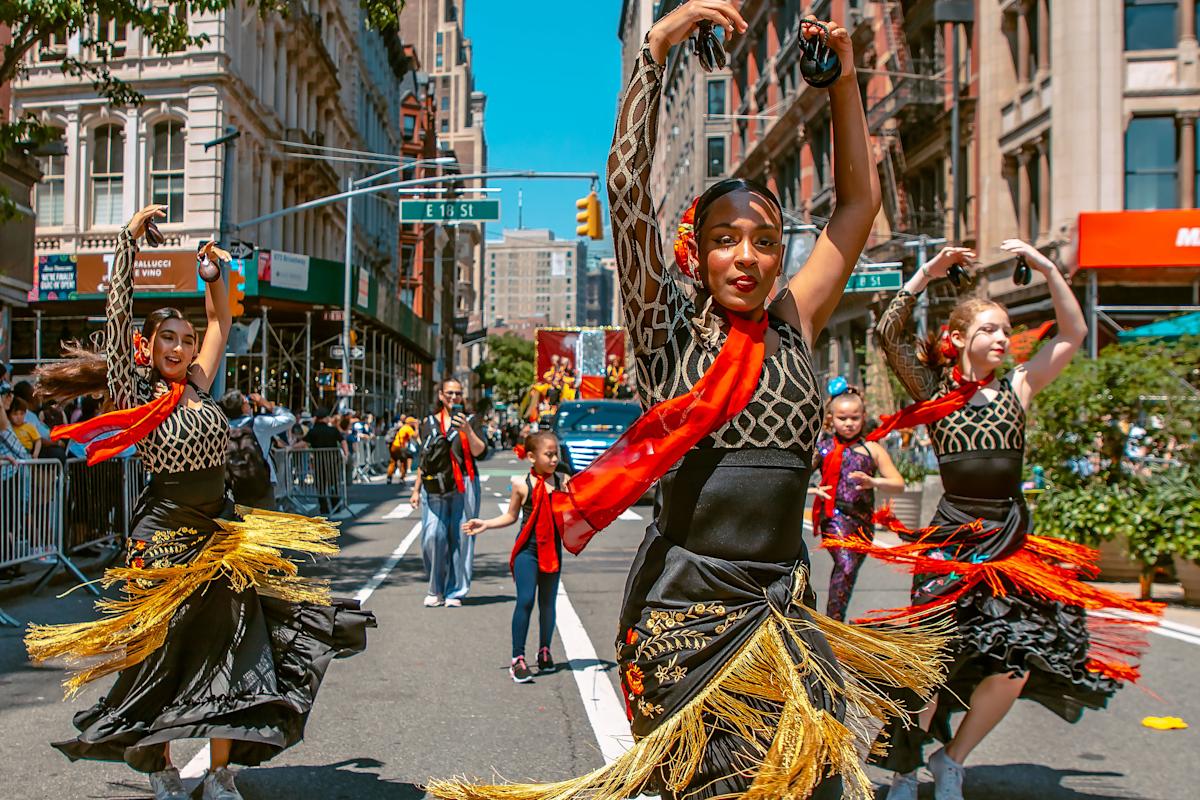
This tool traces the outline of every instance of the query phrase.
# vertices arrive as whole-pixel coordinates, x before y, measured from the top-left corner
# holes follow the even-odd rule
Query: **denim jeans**
[[[429,494],[422,487],[422,527],[421,534],[424,565],[429,578],[428,594],[442,598],[462,599],[470,589],[474,548],[474,540],[462,532],[462,522],[478,512],[480,490],[478,482],[468,486],[465,493],[453,491],[442,494]]]

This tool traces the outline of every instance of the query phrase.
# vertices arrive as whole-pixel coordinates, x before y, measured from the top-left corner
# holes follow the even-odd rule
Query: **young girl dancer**
[[[813,531],[823,538],[823,547],[831,552],[834,563],[830,580],[826,614],[837,621],[843,620],[864,554],[837,546],[838,542],[850,538],[871,542],[874,536],[875,489],[891,492],[903,491],[905,483],[885,448],[877,442],[865,439],[862,434],[866,416],[865,401],[857,388],[847,385],[844,379],[838,378],[830,382],[829,392],[832,396],[827,403],[826,424],[832,435],[818,442],[813,466],[820,476],[813,508]]]
[[[1130,638],[1130,626],[1105,626],[1087,610],[1119,609],[1150,613],[1158,608],[1081,583],[1076,576],[1094,574],[1095,550],[1031,534],[1029,513],[1020,490],[1027,410],[1032,398],[1065,368],[1086,335],[1086,323],[1074,295],[1055,265],[1025,241],[1005,240],[1001,249],[1023,258],[1047,280],[1059,332],[1032,359],[997,377],[1008,350],[1011,329],[1005,308],[989,300],[968,297],[951,312],[945,338],[921,349],[907,325],[918,295],[931,280],[946,276],[953,265],[970,265],[975,253],[962,248],[947,248],[915,273],[881,317],[876,333],[894,372],[918,403],[886,419],[873,435],[922,423],[928,425],[946,493],[928,527],[913,532],[885,514],[880,519],[909,543],[889,549],[854,540],[842,545],[910,568],[914,574],[913,606],[899,613],[952,609],[957,628],[949,679],[920,716],[920,729],[891,725],[892,746],[884,763],[895,770],[889,800],[913,800],[917,795],[916,769],[923,761],[922,746],[930,734],[947,744],[929,758],[938,800],[962,798],[963,764],[970,753],[1003,718],[1019,696],[1035,700],[1072,723],[1088,708],[1102,708],[1123,682],[1137,678],[1136,666],[1128,661],[1140,646]],[[957,731],[951,737],[949,717],[969,707]]]
[[[208,393],[224,353],[231,322],[225,285],[215,259],[228,256],[210,243],[200,254],[199,271],[206,284],[207,330],[201,342],[181,311],[165,307],[149,314],[139,334],[133,331],[133,266],[142,234],[152,245],[162,240],[153,221],[165,216],[165,206],[151,205],[140,210],[120,233],[107,297],[106,354],[68,347],[70,358],[39,370],[41,392],[60,401],[107,390],[118,410],[52,431],[53,439],[68,437],[86,443],[89,464],[102,461],[135,444],[151,478],[131,518],[125,567],[106,570],[104,585],[122,585],[124,597],[98,601],[102,619],[80,624],[31,627],[25,645],[35,662],[56,657],[85,662],[66,683],[69,695],[90,681],[117,671],[116,683],[98,704],[75,715],[77,738],[53,744],[71,759],[122,761],[148,775],[158,800],[185,800],[189,797],[171,760],[170,741],[182,738],[210,738],[210,768],[203,781],[204,800],[239,800],[230,763],[258,765],[299,741],[329,660],[359,652],[365,647],[365,627],[375,622],[352,601],[331,601],[327,587],[298,578],[296,564],[281,551],[329,555],[336,553],[336,529],[324,520],[240,507],[241,523],[217,519],[224,506],[228,420]]]
[[[896,709],[876,687],[899,684],[927,693],[940,677],[934,662],[941,640],[915,629],[865,631],[817,614],[800,526],[822,408],[810,357],[812,344],[836,307],[881,204],[848,32],[830,23],[828,41],[841,60],[843,75],[829,90],[834,135],[837,208],[805,265],[768,309],[768,298],[783,267],[783,212],[771,190],[745,178],[719,181],[696,200],[676,241],[677,264],[695,292],[685,295],[664,262],[649,183],[663,70],[670,47],[686,41],[702,22],[744,32],[747,25],[729,1],[691,0],[663,17],[651,28],[623,102],[609,159],[609,194],[624,313],[637,363],[638,390],[647,411],[613,446],[551,498],[566,548],[575,553],[659,480],[660,501],[627,582],[617,641],[619,670],[635,743],[623,756],[586,776],[551,784],[476,786],[460,780],[434,782],[428,789],[436,797],[613,800],[651,792],[668,800],[736,796],[771,798],[870,798],[871,786],[861,768],[855,740],[868,716],[883,721]],[[823,35],[818,27],[805,22],[804,37]]]
[[[559,441],[551,431],[540,431],[527,436],[523,446],[517,446],[518,457],[529,459],[532,469],[525,476],[513,476],[509,506],[505,513],[487,520],[471,519],[463,527],[468,535],[475,536],[487,530],[504,528],[520,520],[520,530],[510,558],[510,568],[518,591],[512,619],[512,658],[509,674],[516,683],[531,683],[532,675],[525,661],[525,646],[535,600],[539,610],[539,645],[537,660],[539,673],[551,672],[556,667],[549,651],[555,625],[555,607],[562,553],[562,541],[550,504],[550,494],[564,489],[570,477],[556,471],[559,461]]]

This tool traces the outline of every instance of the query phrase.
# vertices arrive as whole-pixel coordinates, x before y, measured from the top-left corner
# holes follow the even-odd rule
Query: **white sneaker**
[[[943,748],[934,753],[928,760],[928,767],[935,780],[935,800],[963,800],[962,788],[966,769],[948,756]]]
[[[149,781],[155,800],[187,800],[190,796],[183,783],[178,769],[173,766],[167,769],[149,774]]]
[[[894,772],[891,784],[884,800],[917,800],[919,783],[916,769],[911,772],[906,773]]]
[[[455,598],[447,598],[444,603],[445,607],[461,607],[462,603],[461,599]]]
[[[235,774],[229,767],[219,767],[214,770],[209,770],[203,780],[203,800],[244,800],[235,785],[234,778]]]
[[[437,607],[442,605],[442,601],[437,595],[428,595],[424,598],[423,605],[430,608]]]

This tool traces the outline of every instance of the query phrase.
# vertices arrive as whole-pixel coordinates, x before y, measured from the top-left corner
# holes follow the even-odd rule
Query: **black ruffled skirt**
[[[99,703],[73,717],[79,736],[53,745],[70,758],[121,761],[144,773],[166,768],[165,744],[179,738],[232,739],[230,761],[247,766],[259,765],[301,740],[320,685],[331,659],[350,656],[365,649],[366,628],[374,626],[374,617],[351,600],[334,600],[328,604],[284,598],[305,595],[295,582],[276,582],[266,573],[252,575],[263,591],[230,578],[227,573],[254,569],[240,565],[242,539],[289,549],[288,536],[326,523],[298,517],[251,511],[242,523],[216,523],[222,508],[223,469],[178,476],[155,476],[135,512],[125,570],[114,570],[116,580],[127,581],[140,573],[161,577],[176,568],[182,580],[190,579],[189,569],[213,561],[221,574],[200,584],[172,608],[162,642],[137,663],[119,671],[115,684]],[[142,584],[142,601],[153,605],[169,581]],[[328,553],[312,544],[319,536],[296,535],[295,549]],[[76,654],[93,655],[81,646],[86,630],[76,633]],[[60,644],[58,655],[72,656],[69,644]],[[43,638],[55,630],[45,628]]]

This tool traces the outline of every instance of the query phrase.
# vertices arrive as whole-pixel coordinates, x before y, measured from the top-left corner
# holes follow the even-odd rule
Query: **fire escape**
[[[912,57],[907,36],[904,4],[899,0],[882,0],[876,4],[887,50],[883,63],[890,76],[890,91],[874,102],[868,101],[867,120],[869,129],[881,146],[880,172],[884,206],[893,230],[900,233],[940,235],[944,228],[944,213],[936,208],[922,207],[911,195],[907,184],[909,173],[901,129],[919,129],[944,109],[946,101],[944,61],[940,56],[940,48],[920,58]],[[905,251],[896,247],[896,253],[876,254],[899,258]]]

